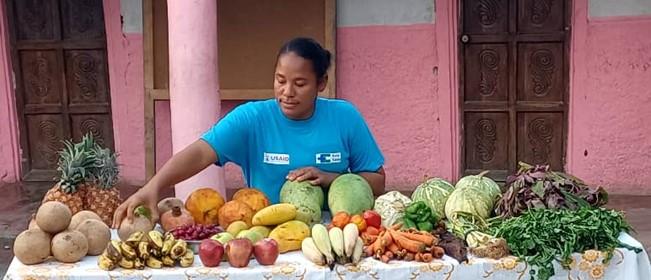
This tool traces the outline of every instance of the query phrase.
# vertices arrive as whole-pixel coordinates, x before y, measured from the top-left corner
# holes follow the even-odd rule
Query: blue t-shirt
[[[222,166],[228,162],[233,162],[241,167],[248,185],[264,192],[272,203],[278,203],[280,190],[285,181],[286,176],[291,170],[311,166],[326,172],[341,173],[376,172],[384,163],[384,158],[361,114],[352,104],[344,100],[317,98],[315,102],[315,110],[312,116],[305,120],[291,120],[284,115],[275,99],[249,102],[236,107],[201,137],[205,141],[214,149],[219,159],[216,164]]]

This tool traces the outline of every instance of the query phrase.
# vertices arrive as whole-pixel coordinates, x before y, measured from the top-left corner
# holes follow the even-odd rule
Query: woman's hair
[[[326,74],[331,62],[331,53],[325,49],[316,41],[314,39],[302,37],[297,37],[285,43],[280,49],[277,56],[277,60],[282,55],[292,52],[299,56],[312,62],[314,72],[315,72],[317,79],[322,79]]]

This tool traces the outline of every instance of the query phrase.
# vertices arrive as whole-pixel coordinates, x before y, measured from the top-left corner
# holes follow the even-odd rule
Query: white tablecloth
[[[392,261],[386,264],[370,258],[365,259],[357,265],[336,266],[332,271],[328,268],[315,265],[303,257],[300,250],[280,255],[275,265],[262,267],[253,259],[246,268],[231,268],[226,261],[215,268],[207,268],[202,266],[198,256],[196,256],[194,266],[187,268],[178,267],[158,269],[128,270],[118,268],[112,271],[102,271],[97,266],[97,257],[86,257],[78,263],[66,264],[50,261],[42,264],[27,266],[14,258],[3,280],[32,279],[209,279],[390,279],[394,280],[401,279],[529,279],[529,266],[513,257],[508,257],[498,260],[471,258],[469,262],[460,264],[455,260],[446,256],[442,259],[427,263]],[[583,254],[575,254],[570,270],[564,270],[556,263],[556,275],[551,279],[607,279],[646,280],[651,279],[651,267],[647,253],[643,251],[638,253],[618,247],[609,263],[603,263],[604,254],[594,250]],[[640,243],[627,234],[621,234],[620,240],[632,246],[643,248]]]

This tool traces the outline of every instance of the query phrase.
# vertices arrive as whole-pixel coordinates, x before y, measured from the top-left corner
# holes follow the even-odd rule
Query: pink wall
[[[369,125],[385,156],[388,189],[412,190],[425,175],[436,176],[446,175],[442,169],[440,154],[439,115],[438,100],[438,77],[433,68],[438,65],[434,23],[405,26],[395,26],[353,27],[339,28],[337,32],[337,97],[349,100],[359,108]]]
[[[122,33],[120,9],[120,1],[104,0],[104,6],[109,68],[114,137],[116,150],[119,155],[118,160],[121,165],[121,175],[123,183],[135,185],[144,183],[145,176],[144,143],[144,96],[143,37],[141,33]]]
[[[607,18],[589,19],[587,13],[587,0],[576,0],[574,10],[571,79],[568,151],[568,161],[567,168],[569,172],[591,183],[605,186],[609,192],[639,194],[651,194],[651,159],[651,126],[647,122],[651,117],[651,92],[648,85],[651,80],[651,17]]]
[[[9,43],[8,24],[6,20],[6,8],[4,0],[0,5],[0,120],[3,120],[3,125],[0,125],[0,185],[4,182],[13,182],[17,180],[20,174],[19,135],[18,123],[15,104],[14,91],[12,86],[11,69],[11,59],[9,55]]]

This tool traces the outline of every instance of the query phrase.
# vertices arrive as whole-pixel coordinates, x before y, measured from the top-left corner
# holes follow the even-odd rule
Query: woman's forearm
[[[385,188],[385,173],[383,168],[381,168],[376,172],[361,172],[357,174],[365,178],[371,187],[374,195],[376,197],[381,195],[384,194]]]
[[[174,185],[198,173],[218,160],[218,157],[212,148],[207,143],[202,140],[197,140],[181,151],[172,156],[149,182],[144,186],[157,189],[159,191],[163,189]]]

